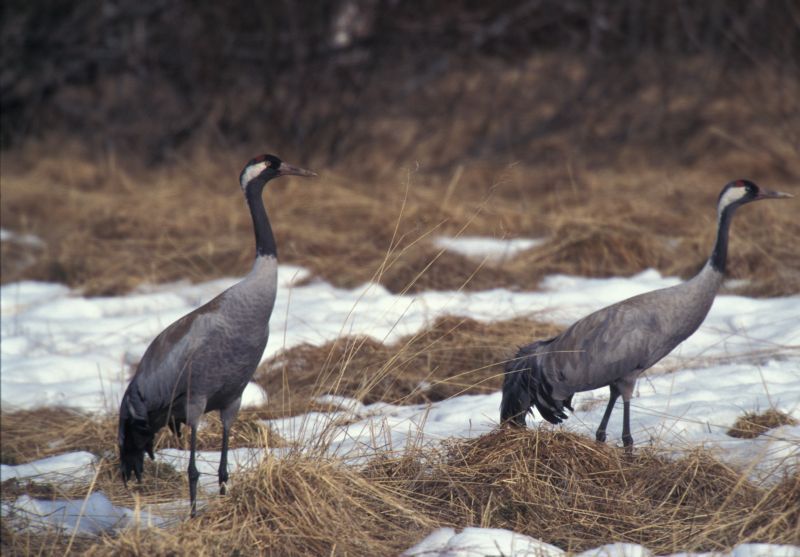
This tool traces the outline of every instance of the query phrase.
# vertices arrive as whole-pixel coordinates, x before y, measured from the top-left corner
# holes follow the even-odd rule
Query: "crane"
[[[166,425],[179,436],[182,423],[190,427],[190,457],[188,469],[191,515],[196,515],[196,492],[199,475],[195,461],[197,430],[200,417],[206,412],[219,411],[223,429],[219,477],[220,493],[224,495],[228,479],[227,460],[230,428],[239,411],[242,394],[261,360],[269,335],[268,325],[276,297],[278,264],[276,243],[263,202],[262,193],[267,182],[276,177],[290,175],[306,177],[315,176],[313,172],[292,166],[273,155],[262,155],[249,161],[240,174],[240,184],[251,214],[256,243],[256,255],[252,270],[240,281],[210,301],[174,322],[158,335],[147,348],[125,392],[120,405],[118,439],[122,480],[127,484],[132,472],[141,483],[145,452],[154,460],[153,447],[155,434]]]
[[[725,185],[717,199],[717,234],[712,252],[706,264],[694,277],[680,284],[635,296],[601,309],[579,320],[558,336],[523,346],[505,368],[501,407],[501,422],[524,427],[526,414],[535,406],[543,418],[556,425],[567,418],[564,408],[572,411],[572,397],[576,393],[608,386],[610,390],[609,401],[596,433],[597,442],[605,442],[607,425],[616,402],[621,395],[623,402],[623,446],[629,449],[633,444],[630,428],[630,402],[638,376],[659,361],[698,329],[708,313],[724,277],[728,247],[728,232],[735,211],[741,206],[754,201],[794,197],[790,194],[765,190],[749,180],[738,180]]]

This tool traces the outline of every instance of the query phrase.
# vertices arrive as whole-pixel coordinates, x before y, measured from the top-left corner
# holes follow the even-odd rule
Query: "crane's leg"
[[[623,445],[628,453],[632,453],[633,441],[630,429],[630,402],[634,389],[636,380],[635,376],[631,379],[622,379],[618,381],[618,388],[623,399],[623,426],[622,435]]]
[[[226,485],[229,478],[227,468],[227,458],[229,438],[229,433],[230,427],[223,425],[223,434],[222,441],[221,456],[218,473],[219,477],[219,491],[220,495],[226,495]]]
[[[630,430],[630,400],[624,400],[623,403],[623,429],[622,433],[623,445],[629,452],[632,450],[633,443],[633,439]]]
[[[176,419],[174,415],[170,414],[170,415],[167,421],[169,429],[174,433],[179,440],[181,437],[181,426],[182,424],[180,420]]]
[[[220,495],[226,495],[226,485],[229,478],[227,468],[227,458],[230,428],[235,420],[239,410],[241,402],[240,396],[225,408],[219,411],[223,429],[221,456],[218,473],[219,477]]]
[[[196,467],[195,460],[196,445],[197,427],[197,423],[192,423],[191,426],[190,449],[190,456],[188,472],[191,512],[191,517],[195,517],[196,513],[196,498],[197,484],[199,477],[199,472]]]
[[[609,401],[600,424],[596,432],[596,441],[603,443],[606,441],[606,431],[607,425],[616,402],[621,393],[614,384],[609,385],[610,393]]]
[[[190,459],[188,469],[189,488],[190,494],[191,517],[196,517],[196,503],[197,485],[200,474],[196,467],[195,459],[197,435],[197,431],[200,419],[205,410],[206,402],[206,398],[192,398],[187,404],[186,423],[191,427],[190,444]]]

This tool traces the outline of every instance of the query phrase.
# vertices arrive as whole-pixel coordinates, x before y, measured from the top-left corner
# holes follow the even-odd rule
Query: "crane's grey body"
[[[189,475],[191,510],[195,514],[196,487],[199,476],[195,463],[197,425],[205,412],[219,411],[223,427],[219,480],[221,493],[225,493],[229,431],[238,413],[244,389],[253,376],[265,349],[269,334],[268,324],[275,302],[277,287],[277,249],[261,196],[266,182],[275,177],[288,174],[312,176],[311,172],[289,166],[270,154],[251,160],[240,175],[240,183],[250,208],[256,240],[256,257],[252,270],[245,278],[209,302],[173,323],[155,338],[146,351],[123,397],[120,408],[119,441],[122,478],[126,483],[132,471],[141,480],[145,452],[153,458],[154,435],[166,424],[179,436],[181,424],[187,424],[191,429]]]
[[[553,387],[553,396],[563,399],[576,392],[599,388],[631,373],[635,374],[651,367],[697,330],[707,314],[723,275],[706,265],[701,273],[689,281],[675,286],[638,295],[600,310],[577,322],[547,345],[547,349],[536,356],[543,373]]]
[[[268,323],[275,301],[277,277],[277,261],[274,257],[264,256],[257,258],[252,271],[245,278],[204,305],[176,321],[156,337],[143,356],[126,394],[128,407],[124,409],[139,418],[145,411],[151,427],[158,429],[166,425],[168,414],[177,423],[190,423],[206,412],[232,410],[237,410],[243,390],[251,379],[260,361],[268,340]]]
[[[599,441],[605,441],[605,430],[616,400],[621,395],[624,401],[623,442],[628,447],[632,445],[629,422],[629,403],[639,374],[654,365],[699,328],[709,311],[724,276],[728,229],[734,210],[745,202],[772,197],[788,197],[787,194],[758,190],[757,186],[745,181],[730,183],[723,190],[718,201],[719,217],[717,241],[709,261],[695,277],[681,284],[632,297],[597,311],[578,321],[558,336],[524,346],[506,366],[500,420],[524,427],[526,415],[534,405],[543,417],[552,423],[559,423],[567,417],[563,408],[572,410],[571,399],[575,393],[608,386],[612,394],[596,436]]]

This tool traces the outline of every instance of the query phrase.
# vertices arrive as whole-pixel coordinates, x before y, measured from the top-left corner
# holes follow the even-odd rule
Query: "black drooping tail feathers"
[[[552,396],[552,386],[543,372],[537,354],[540,348],[549,344],[553,339],[543,340],[521,347],[513,359],[507,362],[505,368],[502,401],[501,406],[501,423],[508,423],[515,426],[524,427],[526,414],[535,406],[544,419],[553,424],[561,423],[567,416],[563,410],[564,406],[571,411],[571,397],[563,401],[557,401]]]
[[[502,400],[500,409],[501,419],[501,424],[508,424],[520,427],[525,427],[525,420],[527,413],[531,411],[532,402],[528,378],[531,372],[527,358],[523,357],[523,348],[518,351],[514,359],[508,361],[505,366]]]
[[[140,483],[144,465],[144,457],[145,451],[154,461],[153,447],[154,433],[149,423],[146,408],[139,392],[132,383],[128,388],[123,398],[120,412],[118,438],[120,453],[120,468],[123,481],[127,485],[132,471]]]

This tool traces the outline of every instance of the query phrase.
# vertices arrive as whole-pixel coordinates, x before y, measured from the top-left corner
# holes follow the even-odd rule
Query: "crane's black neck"
[[[256,243],[256,257],[271,256],[277,258],[277,248],[275,239],[263,202],[262,195],[264,184],[259,185],[251,184],[245,190],[246,199],[251,213],[255,235]]]
[[[710,258],[710,262],[713,269],[720,273],[724,273],[725,271],[728,247],[728,237],[730,225],[736,206],[731,205],[725,208],[721,213],[719,220],[716,241]]]

